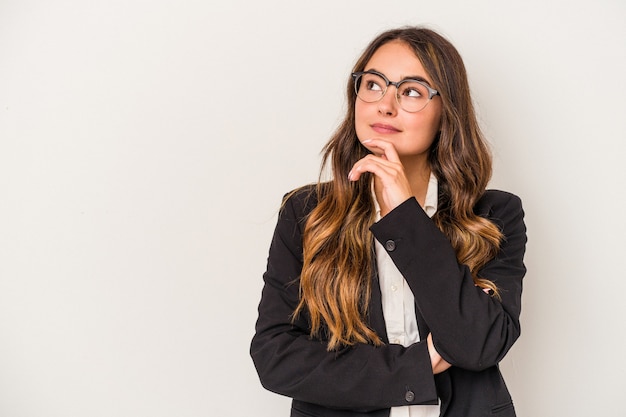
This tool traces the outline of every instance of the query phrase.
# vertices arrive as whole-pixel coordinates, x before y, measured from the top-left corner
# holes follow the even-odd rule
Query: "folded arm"
[[[494,365],[501,360],[520,334],[519,318],[521,305],[522,280],[526,270],[523,263],[526,239],[526,230],[523,220],[523,212],[519,198],[509,193],[491,191],[486,193],[477,206],[476,211],[493,221],[500,227],[504,235],[498,255],[479,272],[479,276],[493,281],[500,290],[501,300],[491,297],[475,286],[469,269],[464,265],[460,265],[449,241],[426,215],[413,197],[407,200],[370,228],[376,237],[386,248],[394,248],[388,252],[414,292],[417,306],[432,334],[434,346],[443,359],[453,365],[470,370],[481,370]],[[394,245],[384,245],[389,240],[394,241]]]
[[[331,407],[366,411],[410,404],[437,404],[437,396],[427,343],[423,341],[406,348],[399,345],[385,345],[378,347],[362,344],[329,352],[325,341],[313,339],[309,336],[310,327],[305,313],[292,322],[292,314],[298,302],[299,292],[298,279],[302,265],[302,228],[304,216],[308,210],[305,206],[307,199],[301,194],[295,194],[286,202],[280,215],[270,249],[264,287],[259,307],[259,315],[250,351],[262,384],[267,389],[299,400]]]

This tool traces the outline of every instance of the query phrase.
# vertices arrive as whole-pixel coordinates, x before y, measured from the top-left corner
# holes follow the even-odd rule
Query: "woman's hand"
[[[392,143],[378,139],[370,139],[362,142],[375,154],[369,154],[355,163],[348,175],[349,181],[357,181],[364,172],[369,172],[373,174],[382,186],[381,195],[383,202],[378,202],[388,210],[385,211],[391,211],[413,195],[409,182],[405,174],[404,168],[396,150]]]
[[[433,374],[437,374],[445,371],[452,366],[447,362],[439,355],[434,346],[432,338],[432,334],[429,334],[427,338],[427,343],[428,351],[430,355],[432,368],[433,370]]]

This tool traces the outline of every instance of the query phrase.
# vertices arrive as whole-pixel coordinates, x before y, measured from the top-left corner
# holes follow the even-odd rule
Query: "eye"
[[[366,86],[367,90],[374,91],[382,91],[383,89],[380,85],[380,84],[373,80],[366,80]]]
[[[415,99],[423,99],[428,97],[428,90],[422,84],[412,81],[407,81],[403,83],[402,82],[400,90],[398,93],[400,96]]]
[[[402,89],[401,94],[403,96],[414,98],[419,98],[423,96],[423,88],[421,89],[416,86],[411,86],[407,85]]]

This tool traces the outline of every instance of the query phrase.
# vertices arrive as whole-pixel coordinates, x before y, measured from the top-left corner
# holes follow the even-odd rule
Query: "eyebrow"
[[[426,83],[429,87],[433,88],[432,87],[431,83],[422,76],[416,75],[409,75],[411,76],[406,76],[404,77],[400,80],[397,82],[408,80],[413,80],[420,81]],[[368,69],[363,71],[374,71],[384,75],[388,78],[383,72],[378,70],[374,68],[373,68]]]

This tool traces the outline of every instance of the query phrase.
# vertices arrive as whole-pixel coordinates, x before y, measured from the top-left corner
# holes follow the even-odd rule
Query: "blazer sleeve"
[[[299,301],[299,277],[302,266],[302,230],[304,223],[307,200],[301,192],[288,198],[280,213],[270,248],[261,299],[258,308],[256,331],[251,343],[250,352],[262,384],[266,389],[302,401],[321,405],[326,407],[359,411],[369,411],[404,405],[437,403],[437,394],[426,343],[419,343],[406,348],[399,345],[386,345],[378,347],[367,344],[360,344],[335,351],[327,352],[327,341],[311,339],[308,315],[304,314],[292,321],[292,314]]]
[[[376,239],[382,243],[405,278],[414,294],[417,306],[432,334],[435,347],[441,356],[454,366],[477,371],[493,366],[503,358],[520,334],[519,318],[521,306],[522,280],[526,271],[523,261],[526,241],[526,229],[523,219],[524,215],[520,199],[515,195],[499,191],[488,191],[480,200],[475,210],[480,215],[490,219],[500,228],[504,236],[498,255],[479,271],[479,276],[493,281],[500,290],[501,301],[484,293],[481,289],[475,286],[468,267],[458,263],[455,253],[448,239],[423,211],[414,198],[407,200],[371,227]]]

